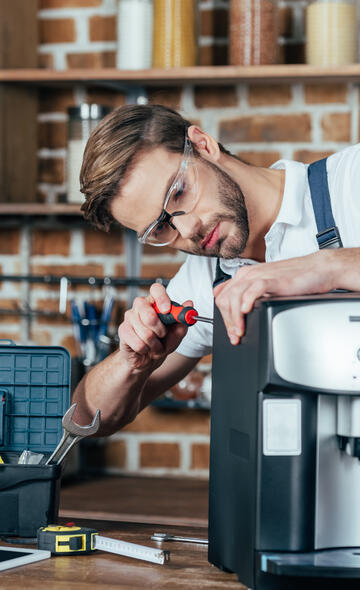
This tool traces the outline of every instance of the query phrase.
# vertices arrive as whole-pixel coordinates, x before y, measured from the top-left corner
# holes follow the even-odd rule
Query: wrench
[[[165,533],[156,533],[156,532],[151,536],[151,540],[157,541],[159,542],[166,541],[170,541],[187,542],[201,544],[208,544],[208,540],[203,538],[202,539],[198,538],[185,537],[177,536]]]
[[[96,433],[98,431],[100,424],[100,411],[98,408],[91,424],[85,426],[81,426],[74,422],[72,419],[77,404],[73,403],[64,415],[62,419],[63,435],[61,440],[52,454],[47,460],[45,464],[60,464],[68,452],[73,446],[76,443],[81,439]]]

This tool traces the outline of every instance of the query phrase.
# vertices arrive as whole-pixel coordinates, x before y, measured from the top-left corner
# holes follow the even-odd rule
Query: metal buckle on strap
[[[339,248],[343,247],[339,231],[337,227],[333,226],[323,231],[318,233],[316,236],[317,241],[320,249],[329,248]]]

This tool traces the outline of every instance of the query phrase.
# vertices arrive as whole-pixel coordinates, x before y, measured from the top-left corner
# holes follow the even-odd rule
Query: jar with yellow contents
[[[153,67],[165,68],[193,66],[197,64],[197,0],[154,0],[153,60],[152,63]]]
[[[357,0],[309,0],[306,9],[306,62],[311,65],[326,66],[339,66],[357,62]]]

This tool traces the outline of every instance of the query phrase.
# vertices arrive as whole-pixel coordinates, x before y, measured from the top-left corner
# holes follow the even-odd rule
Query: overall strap
[[[343,247],[340,235],[333,216],[329,191],[326,164],[326,157],[309,165],[308,170],[308,177],[312,202],[314,212],[318,231],[316,238],[320,249],[329,248],[339,248]]]
[[[219,284],[231,278],[231,275],[228,274],[223,271],[220,266],[220,260],[221,259],[217,258],[216,269],[215,275],[215,279],[213,283],[213,288]]]

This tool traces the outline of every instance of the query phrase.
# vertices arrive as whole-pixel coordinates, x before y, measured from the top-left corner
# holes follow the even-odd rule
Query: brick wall
[[[282,157],[308,162],[331,153],[359,140],[359,89],[355,84],[256,84],[240,84],[228,86],[147,88],[148,100],[177,108],[188,118],[192,119],[248,162],[265,166]],[[101,465],[113,473],[133,473],[207,476],[208,461],[209,415],[199,411],[166,412],[149,407],[129,426],[115,435],[90,446],[89,463],[95,468]],[[31,273],[124,276],[125,262],[124,240],[121,231],[104,234],[87,227],[35,228],[26,225],[20,229],[3,230],[0,236],[1,272],[6,274]],[[62,69],[80,67],[106,67],[115,65],[116,39],[116,0],[39,0],[39,22],[40,34],[39,65]],[[66,192],[65,173],[67,130],[67,108],[83,101],[103,103],[114,107],[125,103],[126,98],[123,92],[75,85],[72,89],[41,89],[39,108],[39,194],[42,201],[53,202],[64,200]],[[0,336],[44,345],[59,344],[66,346],[74,356],[77,352],[70,323],[65,317],[56,314],[58,306],[58,289],[52,286],[33,285],[28,293],[25,285],[2,283],[0,292],[1,308],[8,308],[27,299],[34,309],[55,312],[51,317],[39,317],[30,322],[15,315],[3,315]],[[200,64],[226,64],[227,54],[227,0],[201,0],[200,5]],[[301,61],[303,54],[303,18],[304,0],[281,1],[281,60],[288,63]],[[142,275],[171,277],[185,257],[170,250],[145,247],[142,260]],[[117,309],[113,318],[114,333],[127,301],[127,290],[117,289]],[[103,292],[77,286],[75,296],[101,301]],[[208,369],[208,358],[202,366],[205,373]]]

